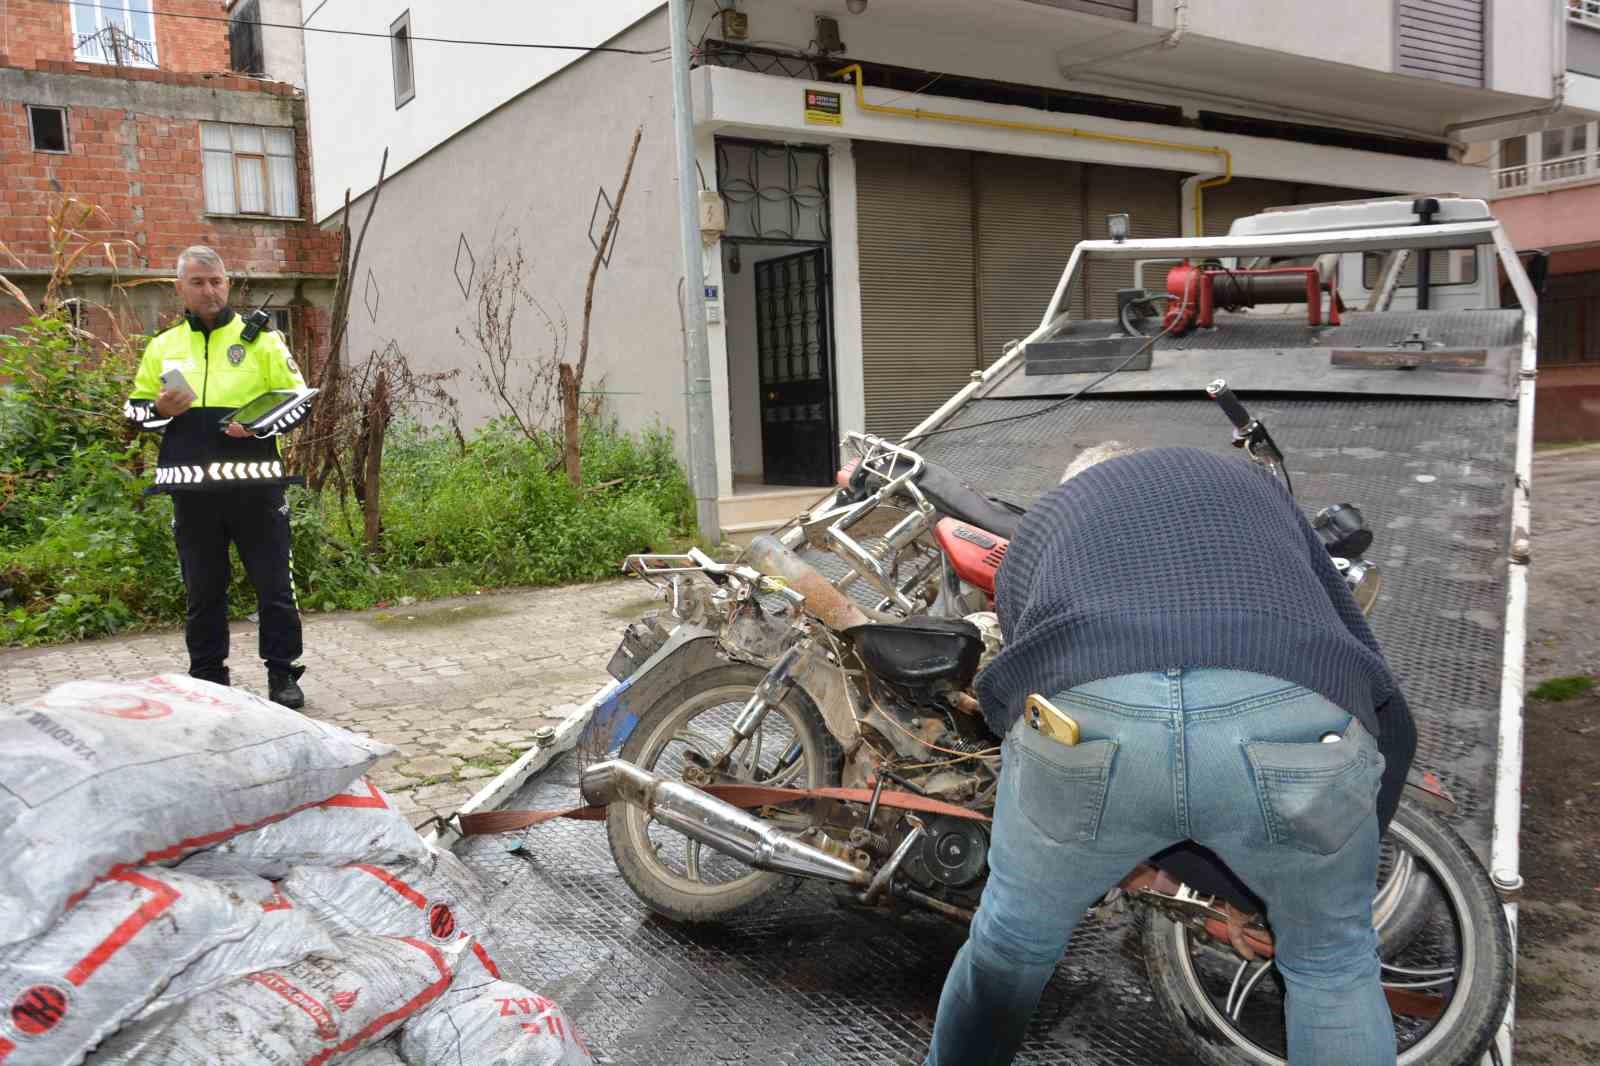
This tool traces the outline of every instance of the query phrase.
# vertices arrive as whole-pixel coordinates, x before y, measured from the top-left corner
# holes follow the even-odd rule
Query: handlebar
[[[1235,428],[1242,432],[1247,430],[1253,421],[1244,407],[1229,387],[1224,379],[1219,378],[1211,382],[1206,388],[1207,394],[1216,401]]]

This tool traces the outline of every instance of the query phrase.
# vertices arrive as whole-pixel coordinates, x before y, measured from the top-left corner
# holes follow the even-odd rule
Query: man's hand
[[[244,438],[252,435],[250,431],[240,423],[236,422],[230,422],[225,431],[226,435],[235,438]]]
[[[193,404],[196,397],[192,392],[184,389],[176,389],[168,388],[162,390],[157,397],[155,403],[155,410],[158,415],[169,418],[178,416],[186,412]]]

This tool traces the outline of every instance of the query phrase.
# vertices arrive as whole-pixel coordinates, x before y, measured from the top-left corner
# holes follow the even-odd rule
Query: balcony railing
[[[154,43],[140,39],[113,23],[107,25],[95,32],[78,36],[75,42],[75,56],[82,61],[113,64],[119,66],[153,67],[157,66]]]
[[[1502,192],[1526,188],[1529,183],[1529,168],[1526,164],[1499,168],[1494,172],[1496,189]]]
[[[1547,160],[1497,168],[1493,173],[1496,192],[1511,193],[1545,186],[1579,182],[1585,179],[1593,180],[1600,176],[1600,160],[1595,153],[1583,153]]]
[[[1595,171],[1593,156],[1589,153],[1581,153],[1549,160],[1541,160],[1539,167],[1539,182],[1544,183],[1559,182],[1582,178]]]
[[[1570,20],[1600,27],[1600,0],[1568,0],[1568,16]]]
[[[1600,123],[1590,122],[1583,125],[1506,139],[1494,147],[1491,161],[1517,160],[1492,168],[1493,196],[1514,196],[1543,189],[1600,182]],[[1584,0],[1599,7],[1600,0]]]

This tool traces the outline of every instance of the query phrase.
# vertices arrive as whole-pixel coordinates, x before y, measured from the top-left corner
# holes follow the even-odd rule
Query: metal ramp
[[[596,1051],[616,1064],[920,1064],[946,970],[963,938],[962,930],[928,917],[890,923],[839,908],[824,889],[808,887],[769,909],[711,928],[679,928],[650,916],[618,877],[601,826],[559,822],[521,834],[467,840],[457,850],[497,888],[504,946],[535,985],[564,1005]],[[1303,508],[1348,500],[1360,505],[1377,537],[1369,557],[1382,565],[1387,583],[1374,624],[1419,719],[1419,765],[1437,771],[1460,803],[1457,827],[1486,860],[1491,829],[1517,413],[1515,401],[1482,399],[1246,393],[1245,399],[1283,445]],[[1112,437],[1133,444],[1187,445],[1228,453],[1228,426],[1210,400],[1167,394],[1085,399],[1030,419],[929,436],[919,449],[988,492],[1026,505],[1050,486],[1080,448]],[[1019,1063],[1080,1065],[1194,1062],[1155,1009],[1128,917],[1084,923],[1046,992]],[[1029,385],[1019,365],[1013,375],[1000,375],[941,429],[1045,409],[1062,390]],[[576,802],[576,761],[569,754],[522,788],[507,806],[551,809]]]

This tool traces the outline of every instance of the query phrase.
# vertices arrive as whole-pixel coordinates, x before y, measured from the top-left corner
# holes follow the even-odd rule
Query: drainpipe
[[[1445,126],[1444,133],[1453,140],[1460,132],[1503,123],[1545,118],[1559,111],[1564,105],[1567,84],[1566,67],[1567,0],[1554,0],[1554,27],[1552,37],[1552,58],[1554,65],[1551,103],[1542,107],[1485,118],[1453,123]]]
[[[1107,55],[1061,67],[1060,74],[1065,80],[1072,80],[1077,72],[1097,65],[1154,50],[1172,50],[1180,45],[1189,29],[1189,0],[1174,0],[1174,28],[1156,41]]]

